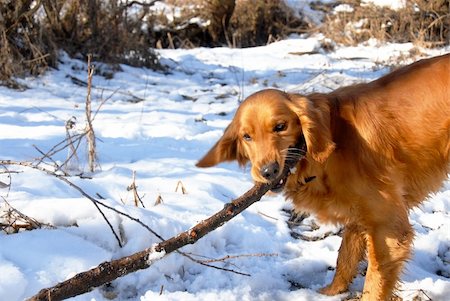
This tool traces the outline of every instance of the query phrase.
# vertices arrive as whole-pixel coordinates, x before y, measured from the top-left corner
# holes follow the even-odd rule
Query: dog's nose
[[[275,179],[278,175],[280,170],[279,164],[277,162],[273,162],[265,165],[260,169],[260,173],[265,179],[270,180],[270,181]]]

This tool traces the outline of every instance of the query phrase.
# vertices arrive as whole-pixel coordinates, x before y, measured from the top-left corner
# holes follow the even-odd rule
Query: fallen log
[[[88,292],[95,288],[112,281],[120,277],[141,269],[145,269],[149,267],[158,260],[186,245],[193,244],[208,233],[216,229],[240,213],[254,203],[260,200],[263,195],[282,180],[285,180],[298,161],[306,151],[304,142],[299,148],[291,148],[286,157],[285,166],[281,174],[276,180],[271,183],[257,183],[248,191],[240,197],[225,205],[224,208],[209,218],[202,221],[190,229],[175,236],[137,253],[115,260],[103,263],[92,269],[78,274],[73,277],[50,288],[43,289],[27,300],[32,301],[42,300],[49,301],[62,300]]]

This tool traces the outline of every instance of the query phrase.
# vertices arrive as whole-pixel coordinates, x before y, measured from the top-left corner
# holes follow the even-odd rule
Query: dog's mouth
[[[269,190],[274,193],[278,193],[283,190],[290,175],[295,173],[297,164],[301,159],[305,157],[307,149],[305,139],[303,134],[300,139],[295,146],[290,148],[290,153],[286,156],[284,169],[288,169],[288,171],[280,174],[285,176],[276,179],[272,184],[272,188]],[[312,177],[312,179],[314,178],[316,177]]]
[[[275,193],[279,193],[283,190],[286,183],[287,179],[288,176],[285,177],[280,179],[270,190],[271,192]]]

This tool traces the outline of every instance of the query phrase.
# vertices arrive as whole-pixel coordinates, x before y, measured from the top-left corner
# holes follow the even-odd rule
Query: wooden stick
[[[73,277],[50,288],[43,289],[37,294],[27,300],[34,301],[40,300],[53,301],[61,300],[79,295],[88,292],[94,288],[112,281],[120,277],[136,271],[150,267],[156,261],[188,244],[193,244],[208,233],[218,228],[250,206],[252,204],[260,200],[263,195],[278,183],[281,179],[285,179],[290,174],[290,169],[294,167],[303,154],[304,148],[300,155],[297,148],[292,154],[288,154],[282,174],[273,183],[257,183],[249,190],[244,194],[231,202],[226,204],[223,209],[207,219],[202,221],[190,229],[158,244],[137,253],[115,260],[108,262],[104,262],[92,269],[78,274]]]
[[[88,81],[86,103],[85,109],[86,117],[86,123],[87,121],[86,130],[86,134],[88,149],[88,160],[89,172],[95,172],[96,156],[96,139],[95,134],[92,123],[91,93],[92,85],[92,80],[94,73],[94,66],[91,65],[91,59],[92,55],[88,55]]]

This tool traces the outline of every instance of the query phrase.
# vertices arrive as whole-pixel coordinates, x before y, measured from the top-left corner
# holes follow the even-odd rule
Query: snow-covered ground
[[[166,74],[125,66],[110,79],[94,75],[92,97],[94,110],[106,99],[93,123],[96,134],[100,169],[92,174],[86,172],[85,144],[79,150],[79,161],[73,160],[70,165],[92,178],[69,177],[71,181],[106,204],[139,219],[166,239],[185,230],[221,209],[225,203],[239,196],[253,185],[248,169],[242,170],[232,163],[208,169],[195,168],[195,163],[216,141],[233,116],[240,100],[260,89],[272,87],[294,92],[329,91],[341,86],[374,79],[389,71],[389,66],[410,63],[411,44],[378,45],[376,41],[356,47],[339,48],[330,54],[320,51],[319,38],[292,38],[263,47],[235,50],[226,48],[159,51],[163,62],[170,67]],[[199,260],[221,259],[227,256],[235,257],[210,264],[251,275],[247,276],[200,265],[179,254],[171,254],[148,269],[121,278],[108,287],[96,289],[73,300],[142,300],[342,300],[347,294],[328,298],[315,292],[331,280],[340,242],[339,227],[331,225],[316,225],[313,217],[306,218],[301,225],[291,229],[288,225],[290,205],[282,196],[272,197],[267,196],[231,221],[183,250]],[[55,226],[8,235],[0,232],[0,300],[21,300],[104,261],[119,258],[144,249],[158,242],[157,238],[136,222],[103,208],[104,213],[125,244],[120,248],[108,225],[93,204],[76,190],[60,180],[40,171],[23,167],[6,166],[0,168],[0,182],[12,185],[0,189],[0,217],[8,207],[4,199],[14,208],[40,222]],[[74,83],[73,79],[86,80],[86,63],[63,56],[58,70],[52,70],[41,77],[22,80],[30,88],[21,92],[0,87],[0,160],[31,161],[42,156],[35,147],[46,152],[66,137],[65,122],[75,116],[78,130],[85,125],[84,104],[87,88]],[[403,274],[399,295],[406,300],[450,300],[450,181],[444,187],[411,213],[411,221],[416,231],[414,253]],[[134,170],[139,194],[145,207],[135,205],[132,192],[127,190],[132,182]],[[361,291],[364,277],[359,274],[351,287],[352,292]],[[438,50],[423,50],[423,57],[449,52],[449,48]],[[54,154],[53,159],[60,163],[66,160],[68,150]],[[174,191],[180,180],[186,191]],[[8,175],[7,170],[19,172]]]

